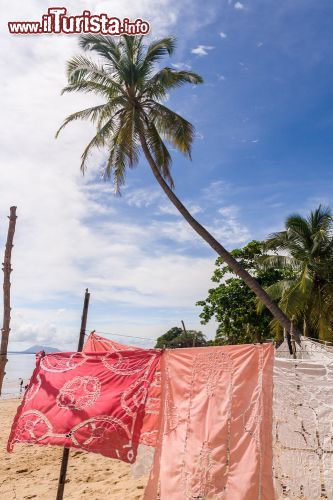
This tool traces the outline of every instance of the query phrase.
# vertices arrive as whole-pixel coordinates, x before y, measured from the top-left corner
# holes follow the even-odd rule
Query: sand
[[[26,499],[53,500],[56,496],[62,449],[58,447],[31,445],[16,445],[12,454],[7,453],[6,447],[11,425],[19,403],[19,399],[11,400],[0,400],[0,496],[1,500],[20,500]],[[132,479],[130,465],[95,454],[71,450],[65,488],[64,499],[117,500],[127,500],[142,499],[145,485],[147,478]]]

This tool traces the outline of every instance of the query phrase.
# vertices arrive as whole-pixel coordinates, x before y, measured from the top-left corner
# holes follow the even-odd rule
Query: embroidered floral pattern
[[[270,480],[272,468],[271,445],[272,414],[272,380],[273,346],[268,344],[250,345],[167,350],[162,363],[163,397],[162,404],[163,416],[153,468],[145,493],[145,500],[157,499],[188,500],[200,499],[229,500],[243,499],[260,500],[274,498],[273,484]]]
[[[64,384],[64,385],[60,390],[57,396],[56,401],[59,408],[65,408],[69,410],[81,410],[85,408],[90,407],[94,404],[100,395],[101,391],[101,385],[97,377],[86,376],[82,377],[75,377]]]
[[[20,442],[57,445],[79,448],[122,460],[130,463],[134,462],[139,441],[142,418],[148,389],[161,354],[160,351],[147,350],[135,351],[128,350],[111,354],[107,358],[107,363],[112,369],[105,365],[105,354],[87,353],[80,355],[73,353],[48,354],[37,358],[37,366],[33,375],[27,392],[15,418],[8,443],[8,451],[12,451],[14,444]]]

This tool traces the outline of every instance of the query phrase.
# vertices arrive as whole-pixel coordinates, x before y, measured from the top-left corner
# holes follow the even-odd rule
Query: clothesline
[[[98,334],[107,335],[118,337],[122,337],[133,338],[144,340],[148,340],[156,342],[157,340],[156,338],[152,338],[136,336],[122,334],[118,334],[109,332],[103,332],[94,330],[94,333]],[[85,333],[86,336],[89,336],[89,334]]]
[[[311,337],[306,337],[302,339],[301,340],[301,341],[312,340],[319,343],[326,345],[326,344],[330,344],[332,347],[333,343],[331,342],[320,339]]]
[[[331,344],[331,345],[326,345],[326,343],[326,341],[321,341],[319,339],[315,339],[308,337],[300,339],[301,341],[301,342],[305,343],[308,341],[310,341],[310,343],[319,345],[321,349],[327,352],[332,352],[332,345],[331,343],[327,342],[327,343]]]
[[[158,351],[151,349],[129,348],[110,339],[92,335],[84,359],[78,353],[51,353],[37,359],[37,368],[44,376],[33,376],[14,422],[8,444],[9,451],[19,442],[58,445],[95,452],[133,464],[140,444],[155,448],[160,458],[157,462],[149,461],[150,455],[137,456],[136,464],[141,468],[140,459],[152,472],[144,498],[157,498],[160,489],[162,498],[181,499],[184,489],[188,498],[203,498],[224,492],[227,480],[231,497],[240,492],[239,477],[246,476],[241,486],[244,496],[273,498],[272,471],[273,466],[276,498],[282,498],[287,490],[296,499],[301,491],[306,498],[333,498],[333,484],[330,466],[332,433],[330,427],[329,395],[332,388],[332,360],[323,358],[325,347],[317,343],[317,348],[312,350],[318,359],[292,359],[278,358],[271,345],[263,344],[209,347],[204,352],[194,353],[192,349]],[[143,403],[146,416],[141,420],[139,433],[137,416]],[[233,420],[233,431],[240,438],[231,441],[228,420]],[[306,449],[299,439],[299,434],[308,438]],[[303,338],[304,349],[315,342]],[[246,452],[239,456],[239,439]],[[105,355],[106,350],[118,352],[117,356]],[[50,410],[44,413],[46,396]],[[231,465],[226,473],[224,466],[227,460]],[[164,363],[160,364],[158,356],[164,356]],[[155,439],[163,432],[164,440]],[[119,334],[123,336],[150,340],[145,338]],[[216,429],[222,429],[216,440]],[[166,390],[161,392],[161,379]],[[238,405],[231,405],[231,401],[239,401]],[[47,391],[51,384],[55,391]],[[141,397],[146,390],[146,401]],[[221,438],[226,445],[221,449]],[[176,452],[170,457],[170,448]],[[248,456],[252,458],[250,469]],[[209,400],[209,406],[202,403]],[[165,417],[159,418],[161,411]]]
[[[114,336],[118,337],[118,336],[122,337],[133,338],[144,340],[157,341],[157,338],[152,338],[136,336],[121,334],[117,334],[109,332],[103,332],[94,330],[94,333],[98,334]],[[331,344],[333,347],[333,343],[319,339],[318,339],[311,337],[307,337],[305,338],[300,338],[301,342],[305,342],[307,340],[311,340],[318,343],[318,344],[323,345],[324,348],[326,344]],[[90,334],[85,333],[86,337]]]

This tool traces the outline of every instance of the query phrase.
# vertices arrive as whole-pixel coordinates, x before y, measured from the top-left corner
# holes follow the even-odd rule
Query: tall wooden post
[[[7,353],[10,330],[11,309],[10,294],[10,289],[11,285],[10,280],[10,276],[12,271],[11,264],[11,257],[17,216],[16,215],[16,207],[12,206],[10,209],[9,224],[4,258],[3,267],[2,267],[4,275],[3,286],[3,321],[0,352],[0,394],[1,396],[2,387],[5,374],[5,367],[8,360],[7,357]]]
[[[183,330],[186,334],[187,332],[184,321],[182,319],[181,321],[183,329]],[[195,347],[196,341],[196,336],[194,333],[192,346]]]
[[[61,464],[56,500],[63,500],[64,490],[66,478],[67,470],[69,455],[69,448],[63,448],[63,454]],[[81,320],[81,326],[80,331],[77,351],[81,352],[83,348],[84,342],[89,304],[90,294],[86,288],[83,309]]]

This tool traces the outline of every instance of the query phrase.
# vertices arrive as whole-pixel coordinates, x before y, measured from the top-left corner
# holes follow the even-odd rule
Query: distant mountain
[[[32,353],[37,353],[41,351],[45,351],[46,353],[59,352],[60,352],[59,349],[52,347],[40,345],[35,345],[31,347],[25,350],[26,351],[20,351],[25,354]]]

